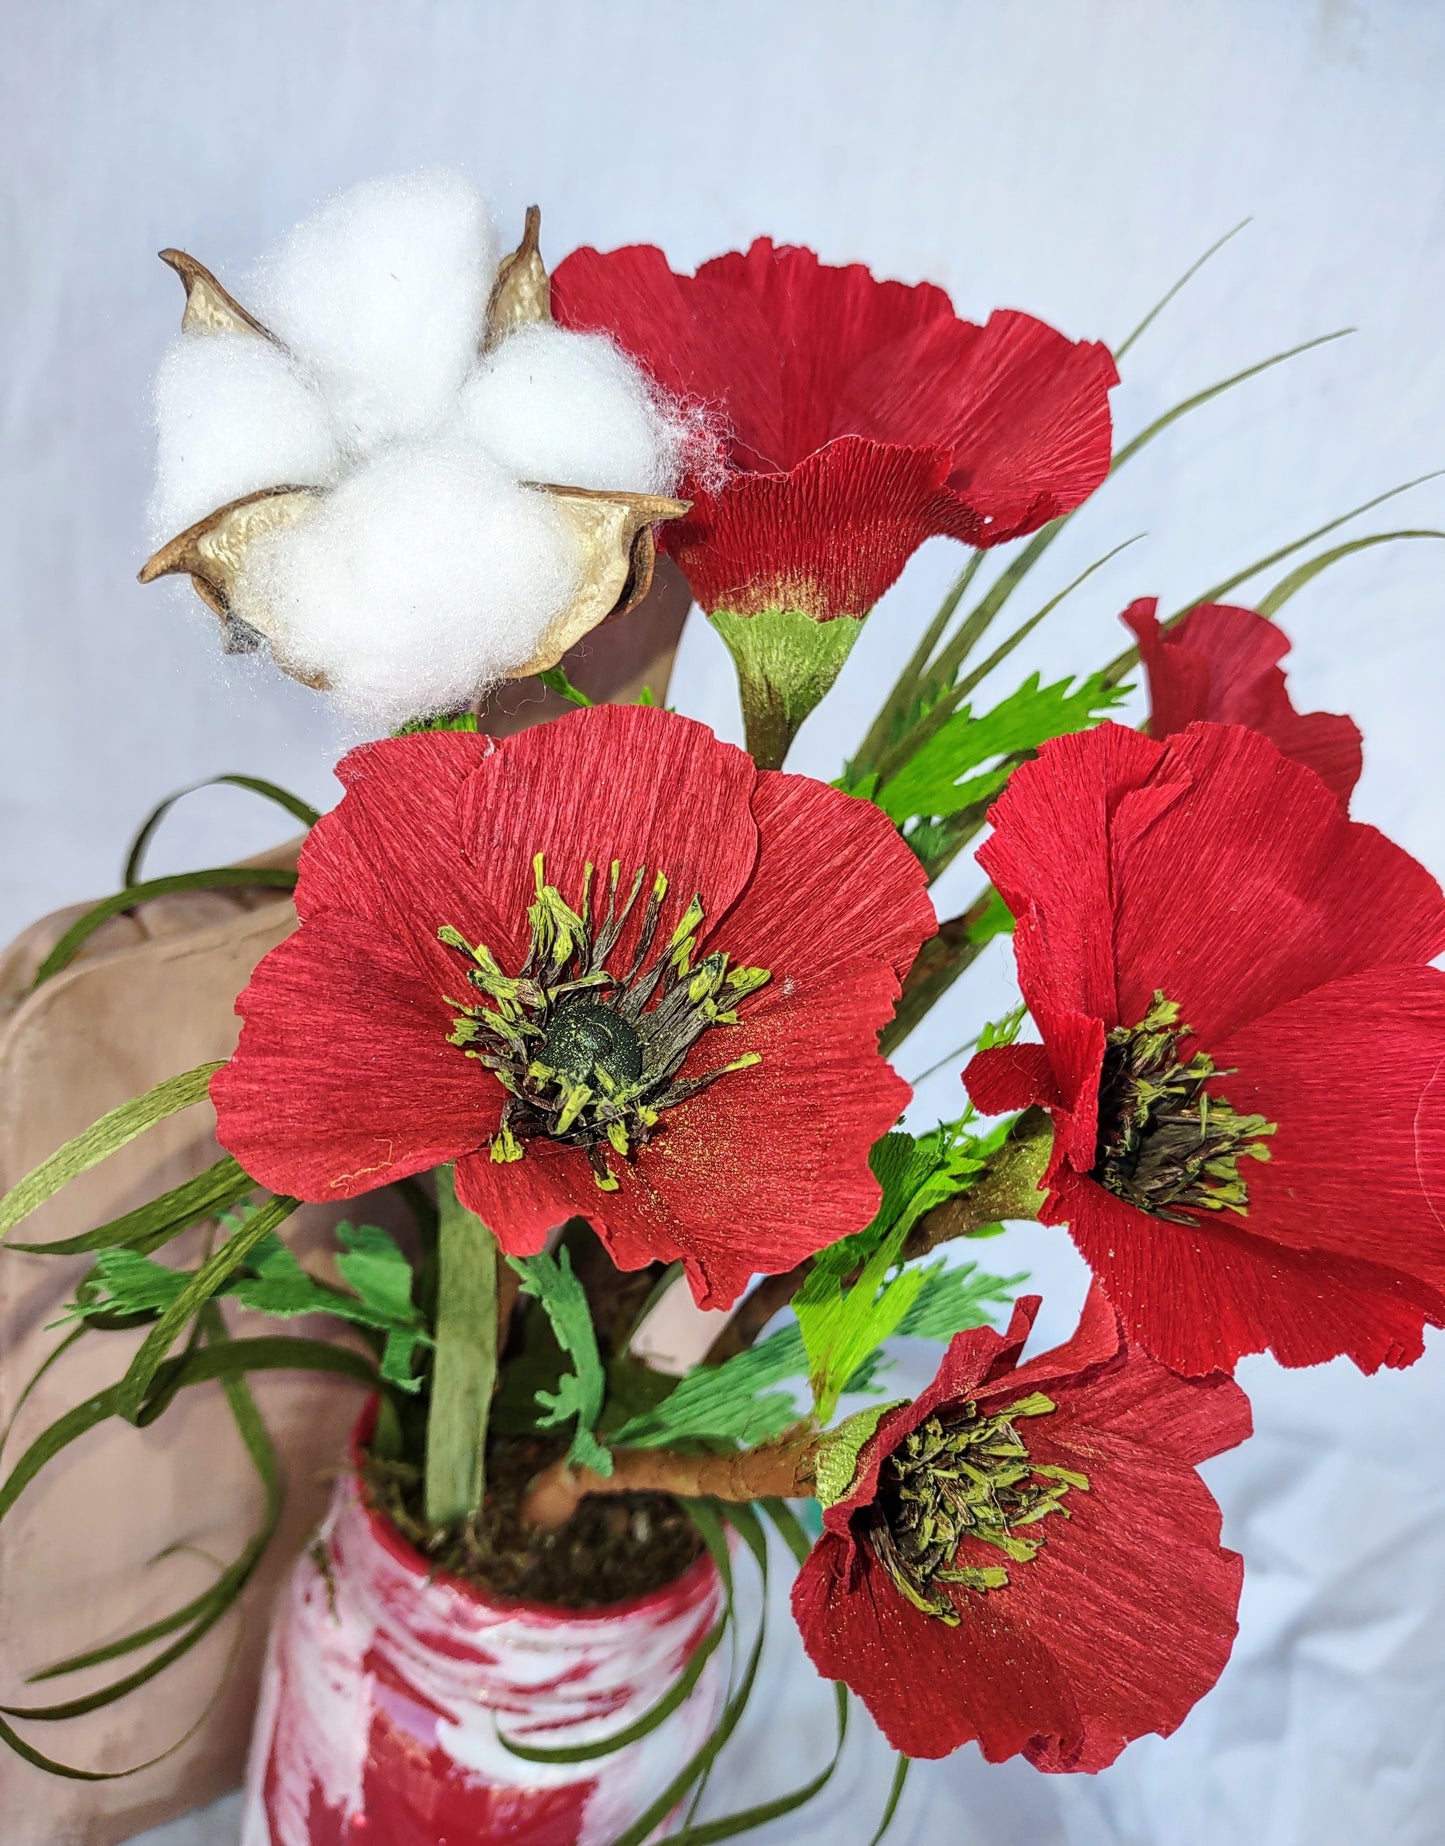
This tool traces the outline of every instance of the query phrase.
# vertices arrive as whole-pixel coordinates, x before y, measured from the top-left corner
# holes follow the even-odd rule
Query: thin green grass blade
[[[119,1413],[131,1422],[137,1418],[153,1381],[174,1340],[258,1246],[297,1208],[299,1200],[280,1194],[261,1206],[242,1228],[229,1237],[197,1272],[149,1332],[116,1390]]]
[[[871,762],[893,739],[893,734],[903,716],[918,696],[931,657],[987,555],[983,550],[974,550],[957,577],[875,718],[859,749],[857,761],[860,766]]]
[[[1332,548],[1297,567],[1277,583],[1255,606],[1259,614],[1272,618],[1283,605],[1315,578],[1339,562],[1355,553],[1377,545],[1418,538],[1445,539],[1445,531],[1433,529],[1402,529],[1397,531],[1365,536]]]
[[[111,1110],[29,1172],[0,1199],[0,1237],[11,1229],[73,1178],[89,1170],[157,1122],[207,1098],[210,1078],[223,1064],[219,1061],[204,1064],[162,1081],[141,1096],[133,1098]]]
[[[230,1208],[256,1188],[256,1182],[227,1154],[205,1171],[146,1204],[91,1231],[44,1243],[8,1240],[6,1247],[27,1253],[66,1256],[117,1248],[137,1249],[147,1256],[196,1222]]]
[[[183,1388],[216,1379],[226,1379],[255,1371],[311,1371],[340,1376],[376,1391],[382,1382],[374,1360],[347,1347],[297,1336],[267,1335],[229,1341],[225,1346],[206,1346],[167,1360],[158,1368],[134,1421],[137,1427],[146,1428],[156,1421]]]
[[[880,1846],[891,1827],[901,1800],[913,1760],[899,1752],[887,1802],[878,1828],[868,1846]]]
[[[984,662],[958,683],[951,697],[958,703],[1003,662],[1032,631],[1070,595],[1100,569],[1125,550],[1142,540],[1147,534],[1140,533],[1120,543],[1091,563],[1053,597],[1035,614],[1014,630]]]
[[[128,851],[121,882],[125,888],[138,884],[145,855],[158,828],[169,812],[183,799],[206,788],[220,786],[234,786],[257,794],[281,807],[309,829],[320,818],[319,811],[296,795],[262,778],[238,773],[229,773],[203,779],[178,790],[158,804],[139,829]]]
[[[707,1846],[711,1843],[733,1838],[794,1812],[816,1797],[830,1782],[840,1763],[847,1736],[850,1703],[846,1687],[835,1681],[836,1742],[832,1757],[822,1770],[808,1782],[786,1794],[710,1822],[687,1826],[673,1837],[674,1846]]]
[[[1213,243],[1178,279],[1146,314],[1134,329],[1113,352],[1116,363],[1122,359],[1162,312],[1205,265],[1252,221],[1247,216]]]
[[[757,1502],[765,1516],[770,1520],[799,1565],[805,1563],[812,1549],[812,1541],[799,1519],[785,1500],[770,1497]]]
[[[1111,475],[1156,437],[1190,411],[1200,407],[1237,385],[1261,374],[1286,361],[1353,333],[1354,328],[1343,328],[1311,339],[1267,358],[1195,394],[1163,413],[1114,455],[1110,470]]]
[[[287,891],[294,890],[298,875],[293,871],[264,867],[250,868],[230,866],[168,876],[133,884],[94,905],[71,925],[42,962],[33,982],[31,992],[64,969],[91,935],[113,917],[151,899],[178,892],[240,888],[271,888]]]
[[[1301,537],[1283,546],[1192,598],[1160,623],[1166,629],[1175,625],[1195,608],[1217,602],[1254,576],[1300,551],[1310,544],[1376,507],[1416,487],[1445,474],[1443,470],[1435,470],[1394,487],[1350,509]],[[1104,678],[1116,684],[1139,663],[1138,646],[1131,646],[1116,657],[1104,671]]]
[[[641,1846],[707,1773],[735,1730],[749,1702],[755,1684],[766,1636],[767,1549],[754,1519],[755,1533],[743,1536],[758,1560],[762,1578],[763,1604],[758,1629],[739,1687],[728,1700],[716,1728],[692,1758],[683,1766],[642,1816],[613,1842],[611,1846]],[[729,1608],[733,1598],[732,1572],[719,1508],[700,1502],[687,1502],[687,1509],[702,1534],[723,1577]],[[732,1516],[739,1508],[728,1508],[728,1522],[736,1524]]]
[[[0,1434],[0,1454],[5,1450],[22,1409],[34,1391],[55,1364],[76,1342],[88,1330],[83,1322],[75,1326],[50,1352],[31,1376],[16,1399],[9,1418]]]
[[[707,1663],[727,1633],[728,1619],[725,1613],[707,1634],[682,1673],[665,1694],[641,1717],[622,1730],[593,1744],[549,1749],[522,1745],[504,1735],[498,1726],[497,1739],[509,1753],[527,1761],[548,1764],[570,1764],[591,1761],[614,1753],[646,1737],[671,1715],[691,1693]]]

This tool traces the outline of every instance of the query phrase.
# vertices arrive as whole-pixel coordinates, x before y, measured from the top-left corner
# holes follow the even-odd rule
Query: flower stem
[[[440,1527],[474,1515],[481,1506],[485,1485],[485,1452],[487,1428],[497,1368],[498,1260],[496,1240],[484,1223],[457,1200],[452,1167],[444,1166],[437,1171],[438,1223],[438,1267],[435,1341],[425,1459],[425,1507],[428,1523]]]
[[[612,1475],[606,1477],[586,1468],[571,1468],[561,1459],[538,1474],[522,1501],[522,1517],[533,1528],[550,1532],[565,1523],[586,1496],[645,1491],[667,1492],[682,1498],[710,1498],[736,1502],[811,1494],[814,1480],[814,1466],[820,1438],[810,1430],[782,1441],[742,1453],[686,1455],[663,1449],[616,1451]]]

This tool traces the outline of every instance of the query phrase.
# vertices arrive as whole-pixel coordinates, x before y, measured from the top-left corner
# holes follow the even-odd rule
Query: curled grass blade
[[[207,1063],[162,1081],[150,1090],[112,1109],[25,1175],[0,1200],[0,1236],[10,1230],[76,1176],[92,1168],[154,1124],[194,1104],[206,1100],[211,1076],[222,1067],[222,1061]]]
[[[113,917],[151,899],[178,892],[243,888],[272,888],[285,891],[294,890],[298,877],[294,871],[261,867],[251,868],[231,866],[173,875],[134,884],[95,904],[72,923],[41,964],[32,985],[32,991],[64,969],[92,934]]]
[[[878,1828],[868,1846],[880,1846],[889,1830],[896,1815],[904,1790],[912,1760],[900,1752],[896,1760],[895,1769],[886,1806]]]
[[[1355,553],[1377,545],[1418,538],[1445,539],[1445,531],[1433,529],[1402,529],[1397,531],[1365,536],[1332,548],[1297,567],[1277,583],[1256,605],[1259,614],[1272,618],[1283,605],[1315,578],[1339,562]]]
[[[65,1256],[125,1247],[149,1255],[196,1222],[233,1207],[257,1186],[233,1158],[227,1154],[205,1171],[150,1202],[91,1231],[44,1243],[7,1240],[7,1247],[26,1253]]]
[[[186,797],[207,788],[219,786],[234,786],[261,796],[282,808],[309,829],[320,817],[318,811],[298,796],[263,778],[237,773],[227,773],[203,779],[174,792],[155,807],[139,829],[128,851],[121,882],[124,887],[134,887],[139,881],[144,858],[155,833],[169,812]]]
[[[299,1200],[280,1194],[259,1208],[241,1229],[232,1234],[199,1269],[149,1332],[116,1390],[119,1413],[131,1421],[136,1421],[153,1381],[176,1338],[257,1247],[297,1208]]]

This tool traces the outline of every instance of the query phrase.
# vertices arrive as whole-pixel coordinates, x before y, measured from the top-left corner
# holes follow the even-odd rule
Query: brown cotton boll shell
[[[181,321],[182,331],[205,334],[222,333],[243,333],[257,335],[279,345],[274,336],[225,289],[208,269],[186,253],[173,247],[158,252],[160,258],[178,274],[186,291],[186,301]]]
[[[523,238],[517,249],[501,260],[489,299],[479,351],[486,353],[498,346],[511,332],[528,325],[551,322],[550,278],[540,254],[540,208],[534,205],[527,208]]]
[[[582,587],[571,605],[552,622],[532,658],[508,676],[521,679],[555,667],[571,647],[610,616],[624,614],[644,598],[651,584],[656,555],[653,523],[676,518],[688,511],[691,503],[659,496],[536,484],[549,494],[572,528],[583,557]]]
[[[149,583],[170,574],[188,574],[196,591],[221,621],[226,651],[251,651],[258,636],[275,646],[274,639],[256,610],[248,608],[244,622],[236,617],[233,607],[235,586],[250,546],[259,538],[309,516],[323,496],[323,489],[284,485],[259,491],[220,507],[172,539],[149,558],[138,573],[140,583]],[[277,664],[292,677],[316,690],[326,690],[324,677],[295,670],[278,656]]]

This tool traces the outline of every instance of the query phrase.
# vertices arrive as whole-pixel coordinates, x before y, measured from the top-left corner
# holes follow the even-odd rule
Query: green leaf
[[[869,1846],[880,1846],[891,1827],[904,1791],[912,1759],[900,1752],[897,1756],[895,1770],[884,1812],[878,1828],[869,1842]]]
[[[584,708],[591,707],[595,702],[572,683],[563,669],[559,666],[539,672],[536,676],[544,687],[554,692],[576,706]]]
[[[1123,358],[1159,315],[1211,258],[1248,225],[1252,220],[1246,217],[1219,238],[1195,260],[1146,314],[1114,351],[1116,363]]]
[[[562,1351],[572,1360],[573,1369],[562,1374],[554,1391],[538,1390],[536,1400],[544,1413],[537,1420],[540,1428],[556,1427],[575,1417],[576,1425],[567,1456],[569,1464],[588,1467],[605,1477],[612,1472],[612,1457],[595,1436],[604,1401],[606,1381],[586,1293],[572,1269],[570,1252],[563,1246],[560,1262],[544,1252],[531,1257],[506,1259],[520,1278],[522,1293],[537,1300],[547,1316]]]
[[[133,887],[138,883],[145,854],[159,826],[171,809],[188,796],[209,787],[234,786],[257,794],[281,807],[309,829],[319,818],[319,811],[296,795],[265,779],[238,773],[228,773],[204,779],[182,788],[166,798],[151,812],[135,836],[127,856],[121,882],[123,887]]]
[[[809,1360],[809,1377],[820,1422],[827,1423],[851,1377],[880,1344],[894,1333],[923,1283],[921,1272],[904,1272],[890,1282],[884,1278],[898,1260],[907,1227],[900,1221],[866,1262],[853,1285],[844,1287],[857,1265],[856,1239],[849,1239],[818,1254],[793,1304]]]
[[[967,706],[956,712],[898,772],[884,783],[874,799],[898,823],[920,816],[944,817],[991,795],[1007,773],[964,781],[966,774],[998,757],[1034,749],[1049,740],[1099,723],[1126,695],[1121,688],[1107,684],[1099,673],[1074,684],[1068,677],[1043,687],[1036,672],[1014,693],[989,712],[976,718]]]
[[[691,1369],[655,1409],[636,1415],[609,1434],[612,1448],[669,1447],[685,1441],[737,1442],[750,1447],[774,1439],[796,1421],[798,1413],[793,1393],[774,1389],[783,1380],[800,1377],[807,1371],[807,1355],[799,1328],[788,1325],[752,1347],[715,1366],[700,1365]]]
[[[73,1178],[90,1169],[156,1123],[207,1098],[210,1077],[221,1068],[223,1060],[202,1065],[161,1082],[147,1092],[118,1106],[64,1145],[24,1177],[0,1199],[0,1235],[10,1230]]]
[[[113,917],[154,898],[184,891],[257,888],[295,890],[297,872],[278,868],[229,866],[167,876],[127,887],[93,906],[72,923],[39,966],[31,991],[65,968],[92,934]]]
[[[119,1248],[101,1251],[73,1301],[65,1307],[62,1318],[84,1320],[97,1314],[114,1315],[156,1314],[170,1307],[186,1285],[187,1273],[164,1266],[131,1249]]]
[[[1011,1305],[1016,1289],[1028,1279],[1026,1272],[1005,1278],[979,1271],[973,1262],[952,1266],[940,1262],[923,1271],[924,1285],[896,1331],[901,1335],[947,1342],[959,1331],[990,1324],[994,1307]]]
[[[394,738],[430,732],[454,732],[477,733],[481,727],[476,713],[469,710],[456,713],[409,719],[391,733]]]

